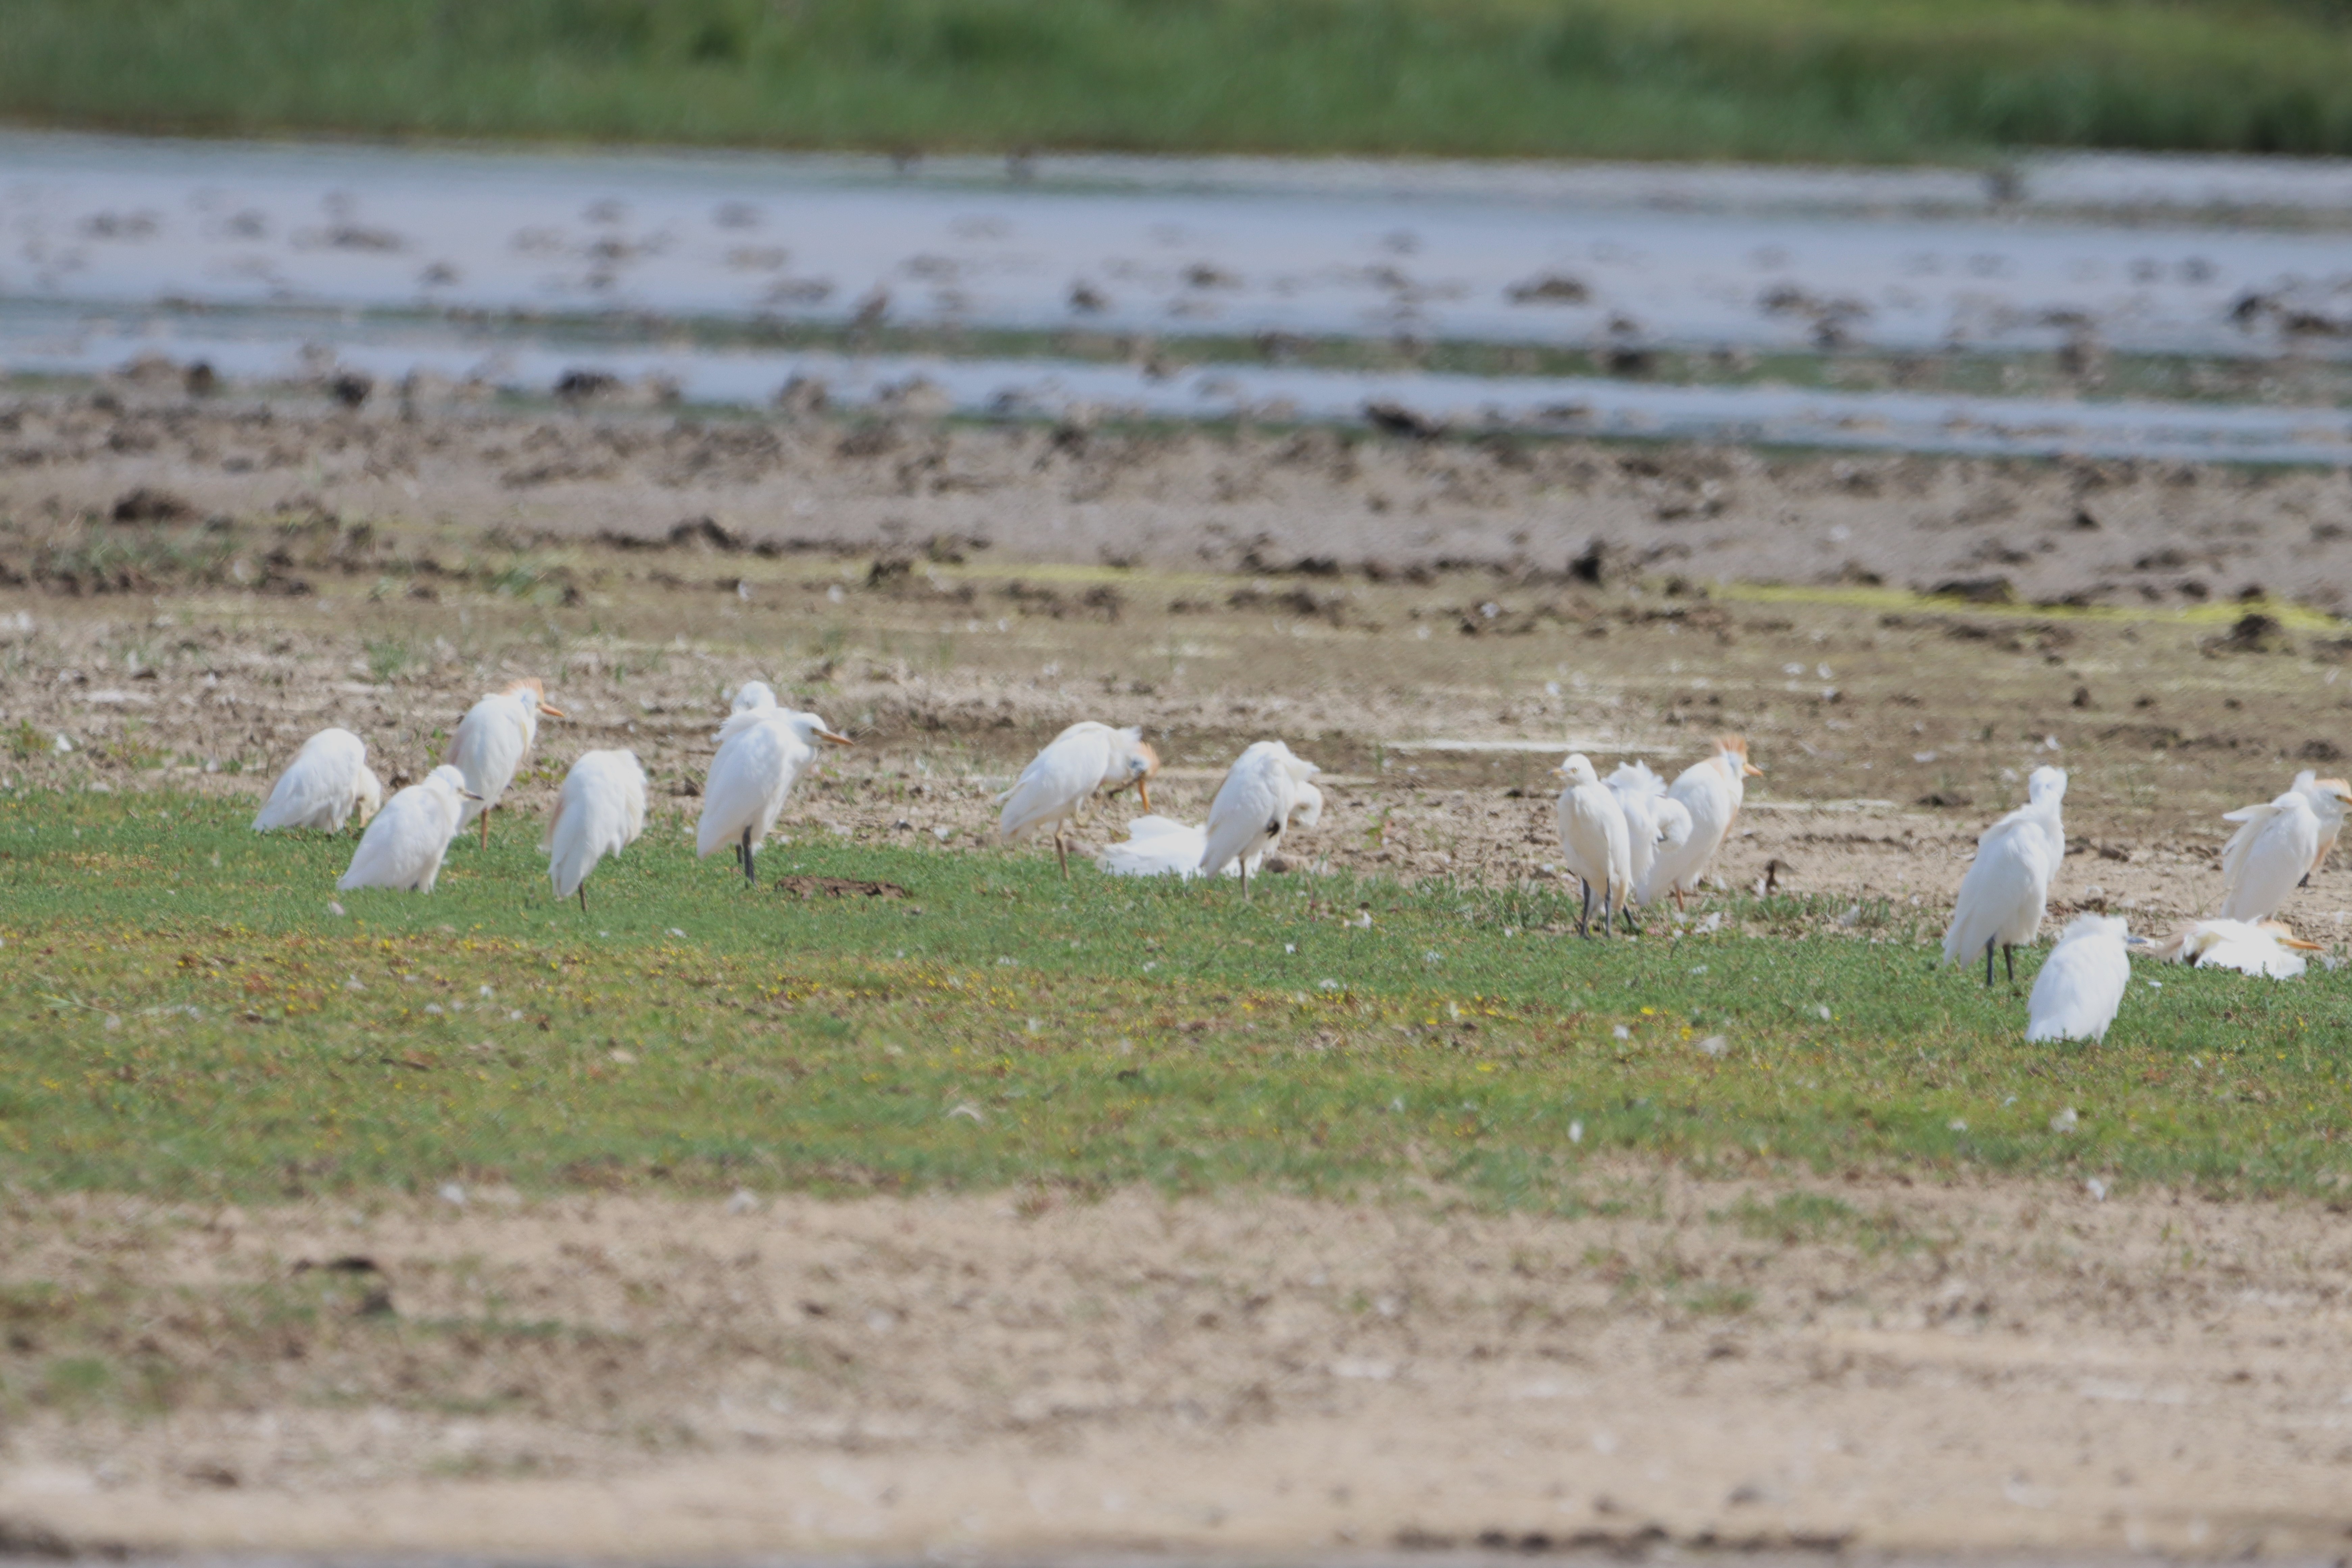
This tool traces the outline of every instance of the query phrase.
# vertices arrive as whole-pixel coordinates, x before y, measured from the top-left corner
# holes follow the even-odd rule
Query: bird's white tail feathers
[[[2276,802],[2246,806],[2223,814],[2223,820],[2235,822],[2241,825],[2222,847],[2221,870],[2224,887],[2233,887],[2239,882],[2249,853],[2255,840],[2282,808]]]
[[[1603,782],[1617,795],[1641,799],[1654,799],[1667,795],[1667,782],[1642,761],[1621,763]]]

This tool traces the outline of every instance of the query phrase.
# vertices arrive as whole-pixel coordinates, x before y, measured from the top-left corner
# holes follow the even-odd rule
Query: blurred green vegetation
[[[2336,0],[0,0],[0,116],[17,121],[154,132],[509,137],[916,151],[1045,148],[1472,155],[1906,159],[1974,156],[2021,145],[2310,153],[2352,153],[2352,8]]]

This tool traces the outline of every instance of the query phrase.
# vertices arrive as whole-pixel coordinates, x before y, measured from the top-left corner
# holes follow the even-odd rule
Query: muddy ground
[[[2298,766],[2345,772],[2347,634],[2314,615],[2195,611],[2254,582],[2325,605],[2351,564],[2342,476],[1754,457],[1738,453],[785,423],[692,429],[650,416],[145,409],[133,390],[25,397],[0,409],[0,781],[257,796],[303,737],[330,721],[357,729],[391,780],[420,774],[467,702],[516,673],[541,674],[562,708],[513,809],[543,811],[565,762],[592,745],[635,748],[666,809],[689,814],[727,691],[761,675],[859,736],[789,808],[783,830],[988,855],[989,798],[1042,739],[1080,716],[1146,724],[1169,757],[1157,804],[1195,820],[1236,748],[1277,734],[1328,768],[1331,810],[1295,860],[1403,877],[1541,878],[1555,857],[1547,771],[1565,746],[1676,768],[1738,730],[1767,769],[1717,868],[1727,884],[1911,903],[1932,932],[1977,833],[2042,761],[2074,771],[2059,909],[2104,903],[2151,929],[2212,903],[2223,809],[2275,793]],[[2013,1186],[1841,1187],[1838,1205],[1629,1169],[1594,1215],[1559,1219],[1123,1196],[1081,1209],[1004,1197],[683,1205],[607,1198],[194,1213],[96,1196],[7,1209],[0,1287],[22,1354],[75,1343],[194,1369],[154,1419],[97,1401],[7,1414],[0,1452],[0,1541],[554,1553],[1222,1552],[1241,1554],[1742,1547],[2334,1553],[2349,1526],[2342,1224],[2320,1211]],[[1920,604],[1894,589],[1966,573],[2020,601],[2086,595],[2105,607]],[[2340,855],[2288,912],[2336,942],[2352,889]],[[2141,570],[2124,557],[2171,549],[2190,564]]]

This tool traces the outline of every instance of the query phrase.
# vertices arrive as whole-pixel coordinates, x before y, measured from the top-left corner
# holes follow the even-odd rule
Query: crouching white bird
[[[1320,768],[1296,756],[1281,741],[1263,741],[1246,747],[1230,768],[1211,805],[1198,871],[1213,878],[1239,862],[1244,898],[1248,893],[1250,869],[1270,852],[1291,824],[1295,812],[1307,826],[1320,819],[1321,796],[1315,793],[1308,811],[1310,779]]]
[[[1065,829],[1098,791],[1115,795],[1131,785],[1136,787],[1144,808],[1150,810],[1148,782],[1160,764],[1155,751],[1142,741],[1140,727],[1118,729],[1095,721],[1081,721],[1063,731],[1028,763],[1012,788],[995,798],[1002,809],[998,832],[1002,840],[1013,843],[1050,826],[1063,876],[1068,875]]]
[[[487,848],[488,820],[534,745],[540,716],[561,718],[568,716],[546,701],[541,680],[529,677],[510,683],[503,691],[481,698],[462,718],[454,735],[446,761],[460,771],[470,792],[460,828],[480,816],[483,848]]]
[[[1555,807],[1565,865],[1582,883],[1582,900],[1579,924],[1580,935],[1590,937],[1590,918],[1596,885],[1601,889],[1603,937],[1608,935],[1617,910],[1623,906],[1631,892],[1631,857],[1627,821],[1616,793],[1601,783],[1588,757],[1571,752],[1555,772],[1566,782]]]
[[[1202,875],[1201,866],[1207,846],[1207,829],[1160,816],[1149,816],[1129,821],[1128,840],[1108,847],[1097,859],[1097,866],[1108,874],[1128,876],[1177,875],[1188,879]],[[1286,831],[1314,827],[1319,823],[1324,796],[1311,782],[1298,781],[1297,799],[1286,826]],[[1255,874],[1266,853],[1263,850],[1226,868],[1228,875]]]
[[[1713,755],[1682,772],[1668,792],[1668,797],[1685,808],[1691,826],[1679,844],[1660,844],[1644,883],[1635,889],[1638,901],[1648,905],[1671,892],[1680,909],[1686,894],[1695,890],[1725,840],[1744,800],[1745,780],[1763,772],[1748,761],[1746,739],[1737,735],[1718,738]]]
[[[736,690],[730,700],[730,715],[761,709],[772,709],[779,706],[772,688],[763,681],[753,679],[746,682]]]
[[[2045,911],[2048,893],[2063,844],[2060,816],[2064,783],[2062,772],[2053,785],[2046,785],[2038,797],[1998,820],[1979,837],[1976,855],[1962,881],[1944,942],[1943,961],[1947,965],[1984,953],[1987,986],[1993,984],[1993,950],[2000,946],[2011,981],[2015,982],[2013,948],[2034,940]]]
[[[1694,826],[1687,806],[1668,795],[1666,783],[1643,762],[1622,763],[1603,782],[1616,795],[1627,825],[1630,868],[1636,902],[1661,847],[1678,848],[1686,842]],[[1623,912],[1630,930],[1635,923],[1629,906]]]
[[[2284,922],[2273,921],[2252,922],[2231,920],[2210,920],[2192,922],[2156,947],[2156,955],[2162,960],[2199,967],[2232,969],[2245,973],[2283,980],[2300,977],[2307,969],[2304,952],[2321,951],[2321,944],[2298,939]]]
[[[446,764],[435,768],[423,783],[399,790],[368,825],[347,871],[337,882],[340,889],[378,887],[432,892],[448,847],[461,827],[465,805],[474,799],[458,768]]]
[[[2029,997],[2028,1042],[2081,1039],[2100,1042],[2115,1018],[2130,980],[2126,921],[2085,912],[2071,921],[2038,974]]]
[[[704,784],[704,802],[698,826],[698,855],[706,858],[722,846],[733,847],[748,882],[755,882],[754,858],[759,846],[772,829],[797,778],[815,756],[816,742],[845,746],[854,742],[834,731],[817,714],[782,708],[752,709],[731,717],[720,731],[720,742]]]
[[[256,832],[304,826],[335,834],[354,816],[362,828],[384,804],[381,783],[367,765],[364,741],[347,730],[331,726],[311,736],[273,785],[270,795],[252,824]]]
[[[2241,824],[2222,850],[2223,897],[2219,914],[2226,920],[2260,921],[2272,916],[2318,863],[2324,829],[2309,794],[2292,788],[2265,805],[2249,805],[2223,815],[2225,820]],[[2331,789],[2338,813],[2352,795]]]
[[[645,774],[636,755],[625,750],[600,750],[583,753],[568,770],[541,845],[550,858],[549,875],[558,899],[577,895],[582,910],[586,910],[584,881],[604,856],[617,854],[642,835],[646,808]]]

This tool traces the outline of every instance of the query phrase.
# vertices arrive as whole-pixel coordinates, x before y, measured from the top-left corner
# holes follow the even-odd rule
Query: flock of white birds
[[[2028,998],[2028,1040],[2104,1039],[2128,989],[2130,952],[2284,980],[2302,975],[2312,944],[2273,917],[2324,863],[2343,827],[2352,784],[2304,772],[2276,799],[2225,814],[2238,826],[2222,851],[2223,893],[2217,918],[2193,921],[2159,944],[2130,934],[2125,920],[2087,912],[2074,917],[2041,968]],[[335,727],[312,735],[277,782],[253,825],[257,832],[299,826],[336,833],[355,818],[364,832],[339,887],[431,891],[453,840],[478,817],[486,847],[489,818],[535,745],[541,716],[562,718],[537,679],[521,679],[476,703],[457,724],[446,763],[386,802],[360,736]],[[1604,938],[1619,921],[1638,934],[1635,909],[1696,892],[1742,806],[1746,779],[1761,773],[1736,735],[1668,783],[1643,762],[1623,762],[1604,781],[1581,752],[1560,763],[1557,819],[1566,868],[1581,887],[1579,933],[1590,937],[1596,899]],[[1287,834],[1317,826],[1325,802],[1312,777],[1320,771],[1276,740],[1250,744],[1231,765],[1200,826],[1146,814],[1097,860],[1106,873],[1129,876],[1239,877],[1243,889]],[[2028,781],[2028,802],[1985,830],[1961,884],[1942,949],[1947,965],[1984,957],[1986,985],[1993,984],[1997,952],[2015,983],[2013,951],[2036,940],[2064,851],[2064,772],[2042,766]],[[756,881],[756,855],[820,743],[851,744],[816,714],[782,707],[770,687],[755,679],[735,693],[704,784],[696,845],[700,858],[729,847],[748,880]],[[1064,877],[1068,875],[1068,830],[1097,799],[1134,788],[1147,814],[1159,757],[1136,729],[1083,721],[1055,737],[998,799],[1000,839],[1011,844],[1050,831]],[[585,752],[570,766],[542,841],[555,896],[586,904],[585,882],[596,865],[641,836],[646,813],[645,771],[632,752]]]

